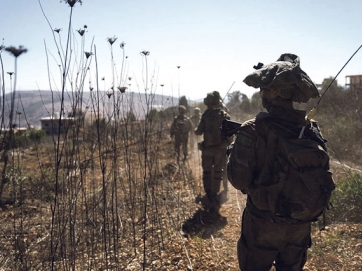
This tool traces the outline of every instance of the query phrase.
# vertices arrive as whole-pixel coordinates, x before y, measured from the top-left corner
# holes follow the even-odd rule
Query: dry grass
[[[199,152],[195,152],[185,164],[177,165],[172,153],[172,143],[167,139],[162,140],[163,149],[159,152],[156,178],[151,181],[149,191],[155,195],[148,197],[146,222],[143,213],[142,197],[135,198],[133,203],[127,196],[130,192],[126,185],[119,188],[119,196],[124,199],[119,207],[120,224],[117,239],[117,247],[110,243],[106,256],[104,252],[101,215],[96,219],[87,221],[84,213],[93,209],[101,213],[102,203],[100,195],[93,195],[92,184],[102,185],[100,172],[87,175],[89,179],[85,189],[93,199],[89,201],[88,210],[81,201],[78,210],[74,215],[78,214],[79,220],[74,222],[77,226],[77,247],[74,255],[65,253],[63,260],[59,257],[55,262],[55,270],[65,270],[69,266],[74,266],[76,270],[142,270],[179,270],[238,270],[236,251],[236,242],[239,236],[241,214],[245,204],[245,196],[229,186],[228,198],[222,206],[218,215],[204,212],[199,199],[203,195]],[[0,262],[3,270],[49,270],[51,263],[49,240],[51,219],[52,191],[41,191],[40,184],[35,182],[38,186],[28,186],[25,192],[24,201],[20,204],[11,200],[11,191],[9,189],[8,200],[4,200],[0,217],[1,244],[0,249]],[[325,231],[319,232],[316,225],[313,237],[313,243],[305,270],[362,270],[362,224],[336,224],[328,225]],[[47,160],[50,144],[39,147],[36,152],[34,148],[24,149],[22,156],[23,174],[40,182],[41,174],[35,169],[39,168],[39,164],[50,165],[51,161]],[[345,171],[339,166],[333,164],[333,170],[336,178],[344,177]],[[65,236],[62,242],[68,242],[69,236]],[[105,257],[108,257],[108,265],[105,267]],[[133,155],[133,162],[137,161],[137,155]],[[41,157],[41,162],[34,158]],[[120,158],[120,166],[124,161]],[[135,146],[134,153],[138,150]]]

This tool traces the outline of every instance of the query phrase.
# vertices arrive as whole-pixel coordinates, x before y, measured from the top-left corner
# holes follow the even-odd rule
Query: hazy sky
[[[112,86],[111,52],[107,37],[118,37],[113,46],[116,75],[120,73],[122,62],[122,52],[120,42],[125,42],[124,53],[128,56],[125,66],[126,74],[133,79],[126,83],[131,91],[142,91],[145,87],[145,61],[140,52],[145,50],[151,52],[147,58],[149,86],[153,92],[177,96],[182,95],[192,99],[204,97],[207,92],[217,90],[224,96],[233,83],[232,91],[238,90],[250,96],[256,90],[245,85],[242,81],[246,75],[253,71],[253,66],[259,62],[268,63],[275,61],[283,53],[294,53],[301,58],[301,67],[312,79],[315,83],[321,83],[324,78],[335,76],[348,59],[362,43],[362,0],[356,0],[248,0],[227,0],[223,1],[207,0],[185,0],[181,1],[163,0],[83,0],[83,5],[76,4],[73,10],[72,24],[76,44],[73,56],[80,53],[81,37],[76,31],[87,24],[87,31],[85,35],[85,51],[95,51],[91,45],[93,39],[96,46],[99,77],[105,77],[100,89],[108,89]],[[49,89],[45,43],[48,49],[51,82],[60,85],[58,66],[59,61],[52,31],[42,13],[38,0],[12,0],[2,2],[0,8],[0,36],[5,46],[25,46],[29,51],[18,58],[18,75],[17,90],[26,90]],[[41,0],[44,11],[50,21],[52,29],[61,28],[61,43],[65,46],[70,10],[68,5],[58,0]],[[344,85],[346,75],[362,74],[362,48],[339,76],[338,83]],[[7,52],[3,51],[2,56],[5,74],[14,70],[14,58]],[[6,89],[10,89],[10,78],[6,75]],[[92,67],[94,77],[95,59],[93,55]]]

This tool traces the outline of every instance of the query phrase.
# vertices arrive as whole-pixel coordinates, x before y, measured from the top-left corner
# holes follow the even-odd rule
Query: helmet
[[[197,113],[201,111],[199,107],[195,107],[194,110],[195,113]]]
[[[300,61],[299,57],[293,54],[282,54],[277,61],[266,65],[259,63],[258,66],[253,67],[257,69],[243,80],[243,82],[255,88],[273,88],[277,90],[279,96],[283,99],[291,100],[295,102],[307,103],[310,98],[315,98],[319,97],[319,93],[315,85],[310,78],[300,67]]]
[[[219,103],[219,97],[214,95],[214,93],[208,93],[206,98],[204,98],[204,104],[208,106],[213,105],[218,105]]]
[[[221,96],[219,92],[218,91],[214,91],[212,92],[214,96],[218,97],[219,100],[221,100]]]
[[[178,108],[179,112],[184,112],[185,113],[187,111],[185,106],[181,105],[180,104]]]

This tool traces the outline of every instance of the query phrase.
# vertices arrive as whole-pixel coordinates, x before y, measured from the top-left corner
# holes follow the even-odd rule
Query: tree
[[[330,77],[323,80],[321,88],[321,96],[324,92],[328,88],[326,95],[324,95],[322,100],[318,107],[318,111],[322,112],[326,114],[331,114],[331,116],[337,116],[346,112],[350,107],[349,95],[346,95],[346,91],[342,87],[338,85],[337,80],[332,82],[333,78]]]
[[[235,91],[228,94],[227,95],[228,99],[228,103],[226,105],[230,112],[230,114],[235,115],[233,116],[239,115],[240,108],[240,99],[241,95],[242,95],[240,91]]]
[[[152,108],[147,114],[147,118],[152,121],[153,121],[159,118],[159,112],[154,108]]]
[[[242,95],[243,94],[239,91],[236,91],[232,92],[228,94],[227,93],[228,101],[229,101],[228,104],[229,106],[229,103],[240,103],[240,98]]]
[[[251,107],[249,98],[245,94],[241,94],[242,96],[242,98],[240,106],[239,106],[241,110],[242,111],[246,113],[250,113]]]
[[[250,111],[256,113],[263,110],[262,104],[261,102],[261,98],[259,92],[255,92],[252,96],[251,98],[250,105]]]
[[[106,130],[107,126],[107,123],[106,118],[100,118],[95,120],[94,120],[92,124],[92,128],[95,130],[96,130],[100,129],[98,130],[102,131]]]
[[[132,122],[137,121],[137,118],[132,109],[128,111],[126,115],[126,122]]]

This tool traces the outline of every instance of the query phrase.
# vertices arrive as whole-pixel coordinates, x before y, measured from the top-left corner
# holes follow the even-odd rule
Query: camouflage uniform
[[[197,127],[201,119],[201,117],[200,108],[196,107],[194,110],[194,115],[190,118],[192,122],[194,127]]]
[[[203,114],[200,122],[198,126],[195,130],[195,135],[203,135],[204,139],[202,143],[202,157],[203,179],[203,184],[205,192],[210,204],[210,210],[216,210],[219,206],[217,195],[220,189],[220,185],[223,177],[223,167],[226,156],[226,149],[228,145],[228,141],[221,133],[221,129],[220,129],[222,122],[225,118],[229,119],[229,115],[218,107],[218,99],[210,93],[203,101],[209,107]]]
[[[174,147],[175,152],[177,157],[177,161],[179,161],[180,155],[180,149],[182,145],[183,157],[184,155],[184,160],[186,160],[188,155],[188,141],[189,133],[192,129],[192,124],[190,119],[186,115],[185,117],[186,109],[184,106],[180,105],[179,108],[179,115],[175,117],[175,118],[171,126],[170,133],[171,137],[175,136]]]
[[[243,213],[242,222],[242,232],[237,246],[237,250],[240,270],[245,271],[269,271],[275,261],[276,271],[301,271],[307,259],[307,251],[311,244],[311,223],[290,218],[280,218],[267,208],[261,209],[260,205],[268,206],[268,199],[260,196],[262,189],[271,189],[273,181],[271,178],[272,174],[266,174],[269,178],[269,186],[259,184],[259,179],[262,174],[263,164],[268,162],[269,145],[267,146],[257,139],[255,125],[258,120],[258,115],[255,119],[245,122],[238,132],[236,140],[240,149],[232,154],[236,156],[239,162],[246,165],[245,170],[235,164],[236,158],[230,157],[228,167],[229,180],[233,186],[248,195],[246,207]],[[280,57],[277,62],[264,66],[245,78],[244,82],[250,86],[261,88],[261,94],[263,105],[267,110],[270,115],[288,128],[300,131],[305,123],[305,112],[293,109],[292,101],[305,102],[312,98],[318,97],[318,90],[308,76],[300,69],[298,56],[286,54]],[[263,136],[269,135],[267,130]]]

